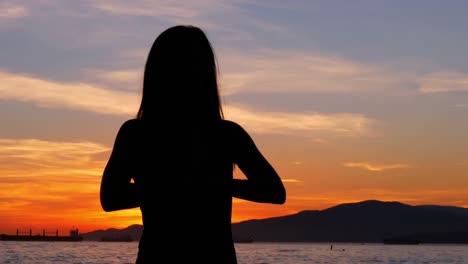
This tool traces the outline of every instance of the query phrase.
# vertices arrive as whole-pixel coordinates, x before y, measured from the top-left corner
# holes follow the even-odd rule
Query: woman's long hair
[[[158,36],[151,47],[145,66],[141,104],[137,114],[137,119],[148,120],[167,120],[182,119],[197,122],[216,121],[224,118],[220,100],[217,77],[218,71],[215,55],[208,39],[203,31],[197,27],[191,26],[179,25],[167,29]]]

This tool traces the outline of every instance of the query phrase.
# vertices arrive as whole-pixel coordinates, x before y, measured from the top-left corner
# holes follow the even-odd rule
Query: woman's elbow
[[[100,201],[101,207],[105,212],[110,212],[115,211],[114,207],[111,202],[106,199],[101,197]]]
[[[276,197],[275,198],[274,204],[275,202],[275,204],[279,204],[280,205],[285,204],[286,200],[286,191],[284,187],[278,192],[278,193]]]
[[[106,212],[111,212],[117,210],[116,208],[116,204],[114,198],[115,197],[110,196],[109,193],[104,192],[106,191],[101,190],[100,197],[100,204],[102,209]]]
[[[286,201],[286,191],[284,187],[285,186],[278,186],[278,187],[273,193],[272,191],[269,200],[270,203],[275,204],[281,205],[285,203]]]

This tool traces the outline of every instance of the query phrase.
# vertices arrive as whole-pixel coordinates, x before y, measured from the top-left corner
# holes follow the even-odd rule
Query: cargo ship
[[[83,237],[78,234],[78,229],[73,228],[68,236],[59,236],[57,229],[54,235],[46,235],[45,228],[42,234],[33,235],[31,229],[27,232],[21,232],[17,229],[16,235],[0,234],[0,241],[62,241],[75,242],[82,241]]]

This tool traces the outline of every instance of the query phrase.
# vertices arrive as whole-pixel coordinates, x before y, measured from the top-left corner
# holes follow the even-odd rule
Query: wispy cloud
[[[170,22],[174,24],[194,24],[200,26],[205,29],[218,30],[228,32],[234,29],[227,26],[221,27],[217,19],[221,18],[228,21],[232,21],[232,24],[244,24],[262,31],[271,32],[284,32],[285,30],[281,25],[275,24],[267,20],[262,20],[251,16],[242,6],[242,1],[207,0],[197,1],[187,1],[174,3],[173,1],[157,1],[139,0],[133,1],[115,0],[111,3],[108,1],[101,0],[91,2],[94,8],[107,13],[116,15],[157,17],[162,20]],[[240,33],[238,28],[235,33],[241,35],[245,35],[246,31]]]
[[[468,75],[461,72],[447,71],[434,72],[429,69],[399,69],[403,65],[387,64],[379,64],[367,63],[329,54],[284,50],[257,50],[253,52],[241,52],[233,50],[220,50],[218,54],[222,74],[221,79],[223,90],[226,94],[234,94],[242,92],[261,92],[292,93],[296,92],[305,93],[351,93],[374,92],[396,93],[400,91],[411,92],[416,88],[419,93],[436,93],[462,91],[468,91]],[[459,104],[458,107],[464,107],[466,104]]]
[[[101,157],[104,152],[110,154],[110,147],[89,141],[73,142],[49,141],[34,139],[10,139],[0,138],[0,215],[2,215],[2,224],[21,227],[57,228],[65,224],[76,223],[76,217],[87,216],[79,220],[80,228],[85,228],[88,223],[92,227],[93,217],[97,217],[101,211],[99,203],[99,185],[106,160]],[[141,214],[136,214],[132,217],[133,223],[138,222]],[[119,213],[114,216],[124,215],[124,213]]]
[[[105,114],[133,115],[136,111],[136,107],[139,102],[139,98],[138,94],[129,92],[108,90],[94,85],[82,83],[69,83],[46,80],[35,77],[4,72],[0,71],[0,78],[2,81],[0,84],[0,99],[32,103],[43,107],[56,108],[65,108],[88,111]]]
[[[28,15],[28,11],[26,7],[15,3],[3,2],[5,3],[0,3],[0,23],[2,19],[11,19],[20,18]]]
[[[432,72],[428,68],[422,69],[401,70],[403,63],[391,66],[384,63],[368,63],[331,54],[322,54],[316,51],[264,50],[238,50],[227,49],[217,52],[221,63],[223,92],[230,94],[242,92],[319,92],[324,93],[376,91],[394,92],[399,89],[417,89],[422,93],[431,93],[468,90],[468,77],[466,73],[451,71]],[[233,35],[243,41],[247,38],[255,45],[257,32],[264,32],[288,34],[286,24],[276,23],[272,20],[252,15],[251,5],[257,5],[259,9],[265,6],[279,10],[285,6],[293,10],[301,7],[272,3],[250,3],[243,1],[220,1],[210,0],[181,2],[137,0],[133,1],[115,0],[110,2],[105,0],[89,1],[78,3],[66,1],[49,0],[36,2],[30,1],[20,5],[15,2],[0,3],[0,18],[13,18],[28,15],[57,15],[57,7],[61,10],[58,14],[90,13],[92,18],[99,13],[114,14],[118,16],[147,16],[158,19],[156,23],[160,28],[165,22],[195,24],[205,27],[221,41]],[[80,45],[89,45],[89,43],[115,43],[116,39],[131,39],[136,35],[135,30],[129,30],[128,25],[115,30],[109,30],[108,23],[98,24],[83,31],[87,40]],[[142,61],[148,52],[139,50],[138,55],[138,62]],[[220,26],[220,19],[236,22],[231,27],[229,22]],[[122,50],[121,55],[131,52],[136,46],[129,47],[128,51]],[[47,10],[54,7],[54,12],[45,14],[41,10]],[[101,21],[114,21],[107,16]],[[81,46],[76,43],[66,43],[72,46]],[[121,77],[113,75],[114,80]],[[75,12],[77,7],[81,12]],[[58,31],[62,34],[67,31]],[[142,36],[138,30],[138,36]]]
[[[359,168],[374,172],[379,171],[383,171],[397,169],[405,169],[413,167],[407,164],[382,164],[376,165],[378,164],[372,164],[365,162],[349,162],[343,164],[344,166],[354,168]]]
[[[139,92],[128,92],[111,90],[91,84],[79,83],[67,83],[50,81],[28,76],[19,75],[0,71],[0,78],[2,82],[0,86],[0,99],[12,100],[32,103],[43,107],[64,108],[74,109],[104,114],[123,115],[131,116],[135,113],[139,103]],[[346,113],[327,114],[315,113],[262,112],[238,106],[227,105],[225,109],[226,117],[240,122],[253,132],[260,133],[288,134],[295,133],[310,136],[325,135],[348,136],[368,136],[372,134],[372,128],[378,122],[362,114]],[[108,77],[129,78],[132,74],[111,73]]]
[[[196,1],[184,2],[184,4],[178,5],[174,5],[174,3],[170,1],[158,1],[158,3],[154,3],[154,1],[130,1],[118,0],[110,2],[100,0],[102,1],[93,1],[92,3],[94,7],[105,12],[118,15],[145,16],[158,16],[181,17],[189,18],[197,16],[201,13],[199,10],[201,6],[205,7],[209,7],[208,2],[210,1]]]
[[[47,210],[47,214],[39,215],[37,220],[42,221],[48,218],[42,225],[46,225],[56,217],[62,219],[63,215],[76,215],[72,212],[80,211],[81,215],[92,208],[99,208],[97,203],[99,184],[106,160],[95,158],[104,153],[110,153],[110,148],[93,142],[69,142],[49,141],[34,139],[9,139],[1,138],[0,143],[0,199],[0,215],[4,216],[5,220],[20,221],[16,224],[21,226],[21,222],[24,217],[28,223],[23,224],[34,225],[34,220],[30,218],[29,212],[36,214]],[[68,206],[80,200],[79,206]]]
[[[466,104],[455,104],[455,107],[462,108],[468,107],[468,103]]]
[[[218,54],[221,71],[221,80],[223,91],[227,94],[252,91],[257,92],[277,92],[290,93],[299,92],[303,93],[316,92],[326,93],[349,92],[376,91],[402,86],[402,84],[415,77],[409,73],[400,72],[380,66],[361,63],[336,56],[284,50],[261,50],[254,53],[243,53],[236,51],[221,50]]]
[[[111,82],[125,82],[132,81],[138,82],[142,81],[142,72],[140,71],[132,70],[129,70],[125,71],[117,71],[103,72],[99,73],[99,74],[101,78]]]
[[[0,178],[3,183],[8,182],[12,183],[27,180],[39,179],[42,181],[46,178],[50,177],[58,179],[62,182],[76,181],[78,182],[84,178],[93,178],[101,174],[103,161],[96,161],[92,158],[98,154],[110,151],[110,148],[93,142],[65,142],[47,141],[35,139],[0,139]]]
[[[299,183],[302,181],[295,179],[286,178],[281,180],[285,183]]]
[[[325,139],[321,138],[316,138],[312,139],[312,143],[313,142],[321,144],[325,144],[330,142],[329,141]]]
[[[336,198],[331,196],[313,195],[309,196],[303,195],[298,195],[296,196],[292,195],[287,197],[289,198],[287,199],[291,199],[305,201],[327,201],[336,199]]]
[[[438,93],[445,92],[464,91],[468,91],[468,75],[460,72],[453,72],[449,71],[447,72],[434,72],[422,77],[420,81],[420,92],[425,93]]]
[[[107,71],[97,70],[92,70],[86,71],[86,75],[103,82],[106,86],[115,87],[125,87],[126,90],[131,90],[135,91],[136,90],[140,91],[143,83],[143,70],[135,70],[132,69],[128,70]]]
[[[228,107],[226,110],[226,117],[238,120],[252,131],[258,133],[272,133],[283,134],[298,133],[310,136],[324,135],[353,136],[369,136],[373,133],[372,129],[377,121],[360,114],[346,113],[331,114],[313,113],[299,113],[277,112],[271,112],[249,111],[248,109],[240,107]]]
[[[206,29],[220,29],[219,24],[209,19],[210,15],[208,14],[218,14],[221,12],[227,16],[232,13],[238,13],[233,11],[234,7],[232,3],[228,1],[205,0],[201,1],[187,1],[174,3],[173,1],[158,1],[155,3],[154,1],[142,0],[131,1],[117,0],[111,2],[103,0],[89,2],[96,9],[106,13],[120,16],[155,17],[163,21],[169,22],[172,24],[195,24]]]

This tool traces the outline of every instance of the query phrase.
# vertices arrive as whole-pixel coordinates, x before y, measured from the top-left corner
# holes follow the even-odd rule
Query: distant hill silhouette
[[[118,229],[112,228],[104,230],[98,230],[82,234],[81,235],[84,240],[101,241],[139,241],[141,234],[143,230],[143,226],[136,224],[123,229]]]
[[[380,243],[385,238],[415,239],[423,243],[468,243],[468,209],[460,207],[432,205],[424,205],[414,206],[396,202],[385,202],[374,200],[367,200],[362,202],[341,204],[324,210],[309,210],[290,215],[261,219],[249,220],[232,224],[233,236],[242,238],[249,237],[256,242],[339,242]],[[134,241],[138,240],[142,230],[142,225],[133,225],[121,230],[116,229],[100,230],[82,234],[84,240],[102,240],[102,237],[120,237],[131,236]]]

